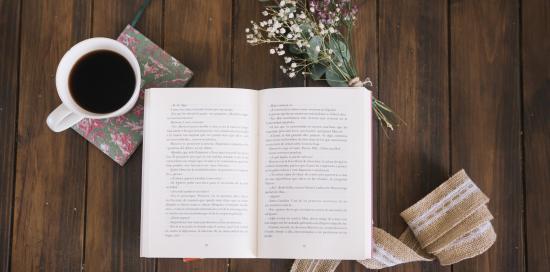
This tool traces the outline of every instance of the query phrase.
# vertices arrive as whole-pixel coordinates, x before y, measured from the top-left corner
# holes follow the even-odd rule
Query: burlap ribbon
[[[437,258],[442,265],[450,265],[465,259],[474,257],[486,251],[496,241],[496,235],[490,222],[493,218],[486,205],[489,200],[466,174],[464,170],[461,170],[422,199],[404,211],[400,214],[409,226],[398,239],[379,228],[373,228],[373,247],[371,259],[359,260],[357,261],[369,269],[379,269],[405,263],[419,261],[430,261]],[[331,272],[335,270],[341,260],[295,260],[290,272]]]

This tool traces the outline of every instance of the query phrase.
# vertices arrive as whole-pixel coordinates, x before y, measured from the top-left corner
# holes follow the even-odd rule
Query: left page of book
[[[147,89],[145,95],[145,111],[142,190],[141,256],[166,258],[187,257],[210,258],[251,258],[256,256],[257,172],[257,92],[253,90],[214,88],[175,88],[171,89]]]

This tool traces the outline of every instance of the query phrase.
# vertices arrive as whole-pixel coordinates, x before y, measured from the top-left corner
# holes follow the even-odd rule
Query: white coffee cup
[[[126,113],[132,109],[137,101],[139,96],[141,80],[141,74],[139,64],[131,50],[121,43],[115,40],[107,38],[98,37],[85,40],[78,43],[68,50],[62,58],[58,66],[56,74],[56,84],[57,92],[62,102],[62,104],[49,114],[46,121],[49,128],[56,133],[67,129],[77,123],[84,118],[101,119],[114,117],[122,115]],[[69,87],[69,77],[73,67],[81,57],[89,53],[98,50],[110,50],[122,56],[130,63],[135,75],[135,87],[131,98],[120,108],[112,112],[106,113],[95,113],[87,110],[78,105],[72,96]]]

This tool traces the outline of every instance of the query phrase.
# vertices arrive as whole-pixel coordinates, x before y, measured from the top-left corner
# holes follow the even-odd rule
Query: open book
[[[177,88],[173,89],[147,89],[145,96],[141,236],[141,257],[264,258],[364,259],[371,256],[372,206],[371,93],[363,88],[285,88],[260,90],[209,88]]]

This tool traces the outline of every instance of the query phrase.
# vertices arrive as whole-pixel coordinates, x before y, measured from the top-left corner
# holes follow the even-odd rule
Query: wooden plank
[[[233,87],[258,89],[291,86],[304,86],[304,81],[303,77],[297,77],[293,79],[289,79],[286,75],[282,73],[279,67],[282,63],[281,58],[269,54],[269,46],[251,46],[246,43],[245,28],[249,28],[251,19],[257,22],[263,19],[261,13],[264,9],[264,4],[256,0],[237,0],[234,4],[234,29],[233,46],[234,50],[233,65]],[[272,259],[234,259],[230,261],[230,271],[264,271],[268,272],[283,271],[289,271],[294,260]]]
[[[164,42],[166,50],[190,68],[195,73],[190,85],[204,87],[208,86],[231,87],[231,59],[232,49],[231,45],[232,21],[232,5],[231,1],[214,0],[210,1],[193,0],[189,1],[165,0],[165,11]]]
[[[15,156],[17,108],[19,65],[19,43],[20,17],[20,1],[16,1],[0,0],[0,59],[2,59],[2,64],[0,68],[0,98],[0,149],[2,152],[0,154],[0,271],[5,272],[9,271],[9,263],[11,248],[11,234],[13,203],[13,190],[15,163]]]
[[[448,63],[447,2],[437,0],[425,1],[395,0],[397,1],[379,1],[379,55],[379,97],[406,121],[407,125],[398,128],[396,132],[388,132],[389,138],[380,133],[379,178],[379,220],[378,225],[393,235],[399,235],[407,226],[399,214],[434,189],[448,177],[450,168],[449,157],[449,130]],[[404,265],[388,269],[392,271],[450,271],[450,268],[444,268],[433,262],[424,262]]]
[[[351,48],[356,65],[358,76],[363,80],[368,76],[374,84],[373,95],[378,96],[378,48],[377,1],[367,0],[358,0],[353,2],[358,7],[357,20],[354,29]],[[384,214],[379,211],[379,195],[378,190],[379,186],[379,154],[378,150],[379,136],[379,125],[375,118],[373,118],[373,178],[373,218],[376,226],[379,223],[379,214]],[[355,261],[343,261],[337,268],[336,272],[359,271],[368,271],[365,267]]]
[[[12,271],[79,271],[81,266],[84,226],[84,206],[86,178],[86,143],[76,133],[69,131],[57,134],[50,131],[45,124],[46,115],[61,103],[55,89],[54,78],[58,62],[64,53],[77,42],[89,36],[91,5],[90,1],[56,0],[46,1],[24,1],[22,5],[21,32],[20,87],[18,117],[17,156],[14,209],[13,244],[11,262]]]
[[[140,258],[140,218],[141,188],[141,148],[132,156],[125,166],[121,167],[100,151],[89,143],[86,231],[85,260],[87,269],[94,271],[155,271],[155,260]],[[93,9],[92,31],[94,36],[101,36],[115,38],[132,19],[136,11],[143,1],[139,0],[120,1],[94,0]],[[162,44],[162,1],[153,1],[148,7],[136,28],[158,44]]]
[[[198,87],[231,87],[231,72],[232,50],[231,40],[232,26],[232,2],[225,0],[212,0],[208,1],[194,0],[183,1],[175,0],[165,0],[164,21],[165,21],[164,30],[165,35],[164,40],[165,50],[181,61],[195,73],[190,85]],[[214,259],[202,260],[184,264],[181,259],[158,259],[157,271],[227,271],[228,259]]]
[[[246,271],[252,271],[283,272],[288,272],[291,268],[294,260],[290,259],[231,259],[230,262],[229,271],[235,272]]]
[[[534,271],[543,271],[550,267],[550,233],[548,229],[550,225],[550,203],[548,199],[550,192],[550,169],[549,165],[550,159],[550,106],[550,2],[543,0],[522,0],[522,51],[523,61],[522,65],[523,87],[524,155],[525,190],[526,204],[525,210],[526,230],[526,259],[528,269]]]
[[[491,200],[489,207],[495,217],[493,223],[498,237],[496,242],[488,252],[478,257],[464,261],[453,266],[453,271],[524,271],[523,220],[522,212],[523,200],[523,191],[521,169],[521,127],[519,65],[519,6],[517,1],[486,1],[466,0],[464,1],[453,1],[450,8],[451,54],[450,86],[451,90],[451,152],[452,170],[457,171],[463,168]]]
[[[252,46],[247,43],[245,29],[251,27],[250,20],[258,22],[264,18],[261,13],[264,9],[265,4],[255,0],[236,0],[234,4],[234,11],[233,15],[234,21],[233,46],[234,50],[233,55],[233,64],[232,68],[233,74],[233,87],[258,89],[291,86],[304,86],[304,82],[303,77],[298,76],[291,80],[279,68],[282,63],[281,58],[269,54],[269,46],[265,45],[256,46]]]

